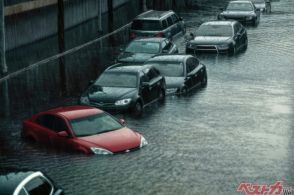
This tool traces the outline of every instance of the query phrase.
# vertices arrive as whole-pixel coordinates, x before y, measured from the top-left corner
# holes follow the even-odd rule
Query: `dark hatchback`
[[[169,54],[178,53],[178,49],[176,45],[173,42],[166,38],[146,38],[142,39],[136,39],[130,42],[126,48],[118,57],[118,62],[127,63],[143,63],[156,55],[161,54]]]
[[[3,195],[62,195],[64,194],[63,190],[59,189],[49,177],[39,171],[16,170],[9,168],[10,169],[5,169],[1,168],[0,171],[0,194]]]
[[[184,55],[178,54],[180,55],[167,55],[157,56],[153,58],[146,62],[147,65],[151,65],[158,69],[163,76],[165,76],[166,82],[166,89],[168,94],[180,94],[185,93],[198,86],[206,87],[207,83],[207,73],[206,66],[200,62],[197,58],[191,55]]]
[[[234,54],[241,50],[247,48],[248,44],[247,32],[243,25],[236,21],[214,21],[210,22],[203,23],[196,32],[195,37],[191,40],[187,42],[186,47],[186,54],[192,54],[200,52],[210,52],[225,53]]]
[[[151,66],[146,65],[142,66],[126,66],[121,64],[117,64],[109,68],[101,74],[101,75],[82,95],[80,99],[80,103],[84,105],[90,105],[104,110],[115,111],[130,111],[134,115],[139,117],[142,113],[144,108],[150,104],[156,101],[164,101],[165,97],[166,90],[166,86],[164,77],[160,75],[159,71],[155,68]]]
[[[138,16],[133,20],[130,31],[130,38],[132,39],[140,37],[162,37],[171,38],[176,35],[180,33],[185,34],[186,32],[186,27],[184,22],[182,18],[178,16],[175,12],[171,11],[162,11],[150,10],[148,11],[143,13]]]
[[[260,10],[256,8],[252,1],[243,0],[241,1],[230,1],[225,11],[224,11],[218,15],[218,20],[236,20],[242,23],[250,23],[254,25],[255,26],[257,26],[260,20],[260,16],[261,14]]]

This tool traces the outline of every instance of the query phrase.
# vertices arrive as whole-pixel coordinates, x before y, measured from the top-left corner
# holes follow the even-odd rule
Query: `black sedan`
[[[145,64],[154,66],[158,69],[163,76],[165,76],[166,82],[167,93],[172,94],[180,94],[185,93],[194,88],[198,86],[205,87],[207,86],[207,75],[206,66],[198,61],[199,60],[191,55],[183,55],[177,54],[179,55],[165,55],[157,56],[147,61]]]
[[[59,189],[49,177],[39,171],[17,170],[9,168],[10,169],[1,169],[0,172],[0,194],[19,195],[33,194],[52,195],[62,195],[64,194],[63,190]]]
[[[164,101],[165,97],[166,90],[166,86],[164,77],[160,75],[159,71],[155,68],[151,66],[134,66],[136,65],[129,66],[118,64],[109,68],[105,71],[102,74],[82,95],[80,99],[80,103],[84,105],[90,105],[104,110],[117,111],[131,111],[135,116],[139,116],[143,113],[143,108],[152,103],[156,101]]]
[[[136,39],[130,42],[126,48],[118,57],[117,61],[123,63],[136,63],[134,64],[142,63],[142,64],[149,59],[154,56],[160,54],[167,54],[178,53],[178,49],[176,45],[168,39],[166,38],[143,38],[139,39]]]
[[[247,49],[248,43],[247,32],[243,25],[236,21],[213,21],[211,22],[207,22],[202,24],[198,29],[195,36],[192,40],[188,41],[186,45],[186,53],[191,54],[198,52],[210,52],[225,53],[234,54],[238,51],[242,49]]]
[[[261,14],[260,10],[256,8],[252,1],[246,0],[242,0],[244,1],[233,1],[229,2],[229,3],[225,11],[224,11],[218,15],[218,19],[221,20],[232,20],[230,19],[236,20],[243,23],[250,23],[254,25],[254,26],[258,25],[258,24],[260,20],[260,14]]]
[[[248,43],[247,32],[243,25],[236,21],[215,21],[211,22],[207,22],[202,24],[198,29],[195,36],[192,40],[188,41],[186,45],[186,54],[193,54],[197,52],[210,52],[225,53],[234,54],[242,49],[247,49]]]

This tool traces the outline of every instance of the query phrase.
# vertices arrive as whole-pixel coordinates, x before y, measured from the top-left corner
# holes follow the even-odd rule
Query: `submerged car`
[[[242,23],[250,23],[254,25],[254,26],[258,25],[258,24],[260,20],[260,10],[256,8],[254,4],[251,1],[247,0],[244,0],[240,1],[230,1],[225,11],[224,11],[218,15],[218,19],[221,20],[236,20]]]
[[[133,20],[130,31],[130,38],[132,39],[140,37],[162,37],[171,38],[176,35],[180,33],[185,34],[186,30],[186,27],[183,18],[179,17],[176,13],[170,10],[171,11],[162,11],[150,10],[148,11],[143,13],[138,16]]]
[[[178,49],[176,45],[168,39],[166,38],[147,38],[145,39],[136,39],[130,42],[126,48],[119,56],[117,61],[123,63],[143,63],[152,57],[156,55],[165,53],[167,54],[178,53]]]
[[[263,12],[270,13],[271,11],[271,4],[270,0],[251,0],[254,4],[256,8]]]
[[[146,62],[147,65],[151,65],[155,67],[159,70],[161,74],[165,76],[166,82],[167,93],[172,94],[180,94],[185,93],[194,88],[198,86],[206,87],[207,83],[207,73],[206,66],[198,61],[199,60],[191,55],[163,55],[161,56],[157,56],[153,58]]]
[[[193,54],[199,52],[209,52],[226,53],[233,54],[237,52],[242,48],[247,49],[248,43],[247,32],[243,25],[236,21],[213,21],[204,23],[200,26],[196,32],[195,37],[191,40],[187,42],[186,47],[186,54]]]
[[[109,114],[96,108],[87,106],[68,106],[66,107],[61,107],[37,114],[28,119],[23,122],[23,128],[22,135],[25,139],[65,149],[77,151],[87,154],[100,154],[105,155],[109,154],[122,153],[141,148],[148,143],[142,135],[128,128],[124,125],[124,121],[119,121]]]
[[[63,190],[58,188],[50,178],[41,172],[39,171],[16,170],[10,169],[5,170],[1,169],[0,170],[0,194],[7,195],[62,195],[64,194]]]
[[[89,105],[94,106],[100,108],[104,110],[115,111],[127,111],[131,112],[134,116],[140,116],[143,112],[143,108],[156,101],[164,101],[165,95],[165,79],[159,72],[156,68],[147,65],[141,66],[136,65],[128,66],[121,64],[117,64],[112,66],[103,72],[97,80],[91,85],[88,88],[82,95],[80,99],[80,103],[84,105]]]

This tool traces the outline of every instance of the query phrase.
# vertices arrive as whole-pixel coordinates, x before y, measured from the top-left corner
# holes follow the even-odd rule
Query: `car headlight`
[[[253,18],[253,16],[248,16],[247,15],[246,20],[252,20]]]
[[[229,45],[227,44],[221,44],[223,45],[218,45],[218,49],[228,49],[229,47]]]
[[[89,100],[88,96],[82,96],[80,99],[80,103],[83,104],[90,104],[90,100]]]
[[[113,153],[105,149],[93,147],[91,147],[91,151],[95,154],[100,155],[108,155],[113,154]]]
[[[130,97],[129,99],[125,99],[116,101],[115,104],[117,106],[121,106],[130,104],[131,100]]]
[[[142,136],[141,137],[140,148],[144,147],[144,146],[148,145],[148,143],[146,139]]]

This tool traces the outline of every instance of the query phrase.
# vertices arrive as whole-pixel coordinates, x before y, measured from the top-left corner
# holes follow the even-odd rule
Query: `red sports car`
[[[57,147],[80,151],[87,154],[111,154],[125,152],[140,148],[148,144],[144,137],[138,133],[126,127],[123,120],[119,121],[107,113],[99,109],[87,106],[68,106],[54,109],[37,114],[28,119],[23,122],[23,130],[22,135],[23,137],[37,142],[49,144]]]

